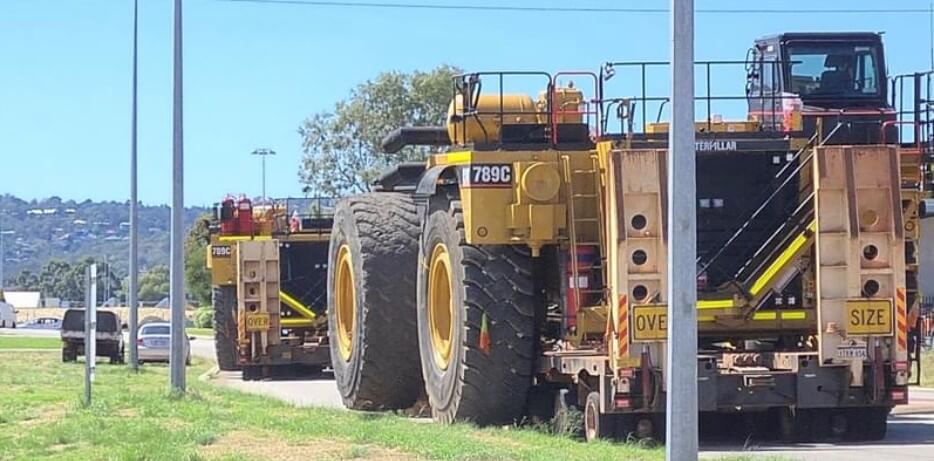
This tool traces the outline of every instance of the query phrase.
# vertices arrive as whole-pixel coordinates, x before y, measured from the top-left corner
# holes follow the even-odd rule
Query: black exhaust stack
[[[383,152],[388,153],[396,153],[408,146],[445,146],[450,145],[450,141],[446,127],[436,127],[405,127],[396,129],[383,138],[381,145]]]

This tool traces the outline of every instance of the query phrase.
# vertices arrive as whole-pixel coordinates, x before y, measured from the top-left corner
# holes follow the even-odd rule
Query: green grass
[[[388,455],[434,459],[518,460],[597,459],[662,460],[662,450],[605,442],[589,444],[528,429],[506,428],[479,429],[465,424],[447,426],[413,421],[399,416],[313,408],[296,408],[271,398],[241,393],[195,379],[209,367],[205,361],[198,361],[188,371],[189,394],[179,397],[168,394],[167,369],[163,366],[144,366],[136,376],[124,366],[98,365],[93,404],[87,409],[81,404],[83,367],[79,364],[62,364],[52,352],[0,353],[0,461],[45,459],[64,460],[108,459],[131,460],[277,459],[276,453],[303,452],[316,459],[363,459]]]
[[[195,328],[186,328],[186,333],[190,336],[202,337],[213,338],[214,333],[212,328]]]
[[[60,339],[52,337],[30,337],[18,336],[0,335],[0,350],[7,349],[60,349],[62,344]]]
[[[922,370],[921,377],[921,383],[922,387],[934,387],[934,351],[925,351],[927,352],[922,352],[921,365]]]

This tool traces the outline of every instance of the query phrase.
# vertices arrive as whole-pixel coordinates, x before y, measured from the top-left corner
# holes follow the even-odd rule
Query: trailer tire
[[[884,407],[872,407],[854,410],[849,419],[853,422],[858,422],[858,424],[851,424],[851,428],[855,433],[853,439],[857,441],[876,441],[884,439],[887,433],[887,418],[889,413],[889,409]]]
[[[328,329],[331,360],[336,382],[346,407],[359,410],[383,410],[408,408],[415,403],[423,388],[416,340],[415,285],[418,252],[419,218],[414,200],[410,195],[395,193],[370,193],[342,200],[336,207],[330,242],[328,265]]]
[[[599,392],[590,392],[587,396],[584,411],[584,437],[587,442],[590,442],[602,439],[611,438],[615,435],[616,431],[613,415],[600,414],[600,401],[601,397]]]
[[[238,347],[237,303],[236,286],[214,286],[212,292],[212,301],[214,313],[213,323],[215,350],[218,368],[223,371],[235,371],[240,369]]]
[[[479,424],[508,424],[520,420],[523,416],[532,379],[536,343],[535,314],[536,296],[530,252],[527,247],[515,245],[470,245],[465,242],[463,217],[459,200],[434,204],[430,211],[421,240],[418,277],[418,336],[423,373],[434,419],[442,422],[469,421]]]

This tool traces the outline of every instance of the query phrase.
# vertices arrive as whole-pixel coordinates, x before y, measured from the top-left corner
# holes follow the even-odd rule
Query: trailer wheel
[[[216,359],[219,369],[223,371],[232,371],[239,370],[237,312],[236,286],[218,286],[213,288],[212,295],[212,301],[214,312],[213,326],[214,330]]]
[[[560,389],[556,392],[554,404],[554,413],[552,421],[552,427],[555,434],[573,437],[579,437],[583,432],[583,415],[578,407],[577,394],[571,390],[567,389]]]
[[[584,434],[585,440],[589,442],[612,437],[615,433],[614,421],[612,415],[600,414],[600,396],[599,392],[590,392],[587,397],[584,410]]]
[[[418,336],[423,374],[434,418],[440,422],[469,421],[479,424],[513,423],[523,417],[532,378],[535,350],[535,292],[530,252],[526,247],[503,245],[472,246],[465,243],[463,218],[459,201],[442,202],[431,209],[421,240],[418,277]]]
[[[884,439],[887,433],[887,418],[889,413],[889,409],[884,407],[872,407],[854,410],[850,417],[851,421],[858,422],[858,424],[851,424],[851,428],[854,432],[853,439],[859,441],[876,441]]]
[[[328,322],[329,344],[334,375],[345,406],[360,410],[374,410],[407,408],[414,404],[422,388],[416,336],[415,293],[419,223],[416,206],[411,196],[397,193],[372,193],[345,199],[336,207],[330,243],[328,267]]]

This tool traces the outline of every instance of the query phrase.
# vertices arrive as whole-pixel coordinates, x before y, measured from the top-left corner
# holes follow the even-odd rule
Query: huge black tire
[[[433,205],[427,220],[420,245],[418,288],[418,331],[422,369],[433,417],[442,422],[469,421],[479,424],[507,424],[520,420],[523,416],[532,379],[535,345],[535,312],[536,300],[531,257],[528,248],[516,245],[476,246],[466,244],[460,201]],[[450,306],[446,314],[444,306]]]
[[[237,307],[236,286],[217,286],[213,288],[212,297],[214,312],[213,322],[216,358],[219,369],[225,371],[240,370],[238,348],[237,317],[236,313]]]
[[[401,409],[411,407],[423,392],[416,336],[415,287],[418,250],[419,221],[415,203],[409,195],[394,193],[371,193],[342,200],[336,207],[329,251],[327,296],[330,353],[335,379],[345,406],[352,409],[367,410]]]

